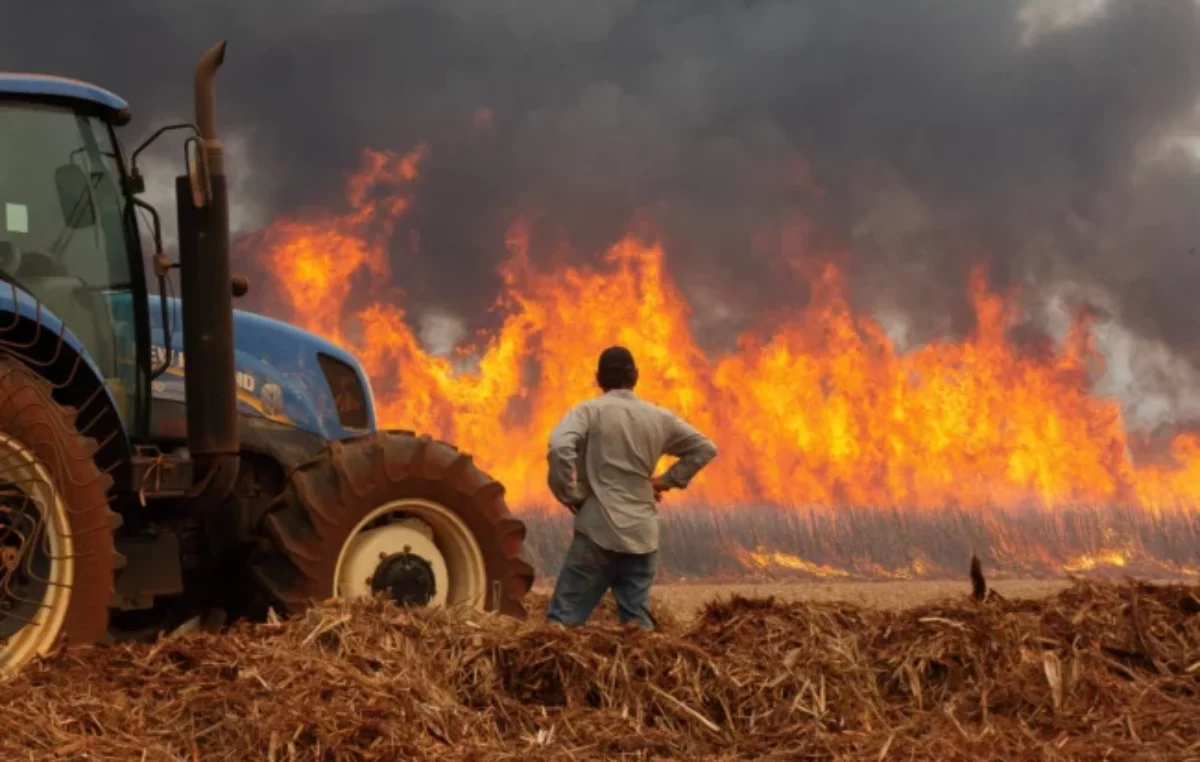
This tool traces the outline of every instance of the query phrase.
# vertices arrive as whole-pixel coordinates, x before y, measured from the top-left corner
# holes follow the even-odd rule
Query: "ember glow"
[[[1175,438],[1172,465],[1138,465],[1130,455],[1130,436],[1118,401],[1092,394],[1089,379],[1104,363],[1093,346],[1088,316],[1079,314],[1059,346],[1034,354],[1015,347],[1007,333],[1018,316],[1013,295],[991,291],[981,269],[966,284],[978,322],[973,335],[900,353],[878,323],[848,307],[845,276],[834,264],[794,251],[796,284],[811,290],[807,303],[740,337],[735,351],[717,357],[702,352],[689,327],[691,308],[667,270],[668,253],[656,242],[629,235],[594,264],[540,271],[531,265],[525,225],[518,219],[510,229],[497,309],[499,329],[447,357],[432,355],[421,343],[404,314],[402,294],[379,287],[389,279],[387,244],[410,202],[425,150],[405,155],[367,151],[363,167],[348,183],[345,210],[279,222],[249,242],[278,275],[281,300],[276,314],[346,346],[360,358],[372,379],[383,426],[426,431],[458,444],[507,486],[510,505],[526,513],[546,504],[545,449],[548,433],[570,404],[595,393],[592,364],[599,350],[616,342],[630,347],[642,368],[641,396],[678,411],[717,440],[722,454],[675,503],[725,512],[756,504],[827,513],[849,507],[931,513],[951,508],[987,515],[1008,510],[1064,511],[1078,506],[1129,508],[1148,515],[1191,514],[1200,496],[1200,440],[1189,434]],[[842,573],[818,559],[751,544],[736,551],[746,567],[806,568],[819,577]],[[1106,549],[1097,543],[1050,563],[1061,570],[1120,567],[1137,552]],[[903,565],[917,575],[931,564],[921,560]],[[994,548],[998,558],[1007,553],[1003,533]],[[860,571],[872,562],[856,559]]]

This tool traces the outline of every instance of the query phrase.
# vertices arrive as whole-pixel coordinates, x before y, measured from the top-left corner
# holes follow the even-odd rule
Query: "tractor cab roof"
[[[128,112],[129,104],[123,99],[109,91],[88,83],[68,78],[51,75],[33,74],[21,74],[0,71],[0,98],[7,96],[34,96],[83,100],[117,112]]]

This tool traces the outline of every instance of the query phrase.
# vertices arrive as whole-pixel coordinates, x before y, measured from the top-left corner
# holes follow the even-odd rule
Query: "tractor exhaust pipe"
[[[205,53],[196,69],[194,89],[196,123],[204,143],[204,150],[209,163],[209,172],[213,175],[225,176],[223,150],[215,127],[215,90],[214,83],[217,70],[223,63],[227,43],[222,41]]]
[[[214,79],[224,59],[226,43],[222,41],[202,56],[195,73],[195,116],[200,135],[199,154],[186,175],[176,180],[178,214],[188,447],[196,469],[191,498],[219,501],[231,494],[239,469],[239,442],[237,422],[237,390],[235,372],[228,199],[223,150],[216,130]]]

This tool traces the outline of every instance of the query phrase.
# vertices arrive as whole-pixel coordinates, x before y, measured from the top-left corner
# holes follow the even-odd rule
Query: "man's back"
[[[653,552],[658,549],[659,530],[654,486],[651,481],[656,464],[664,454],[680,458],[661,479],[668,488],[684,489],[695,474],[718,454],[715,446],[710,440],[673,413],[639,399],[630,389],[618,389],[575,406],[551,435],[549,485],[556,498],[568,505],[579,506],[575,528],[601,547],[612,551],[640,554]]]

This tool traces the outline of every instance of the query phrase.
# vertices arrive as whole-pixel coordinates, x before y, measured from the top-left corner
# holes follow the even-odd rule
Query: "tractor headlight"
[[[326,354],[318,353],[317,359],[332,393],[340,424],[347,429],[369,429],[369,418],[370,402],[368,393],[355,370],[349,365]]]

